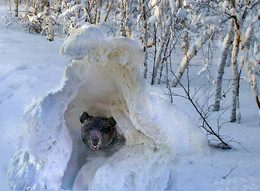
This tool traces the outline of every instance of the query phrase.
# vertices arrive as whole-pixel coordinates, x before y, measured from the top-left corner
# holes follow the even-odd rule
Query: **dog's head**
[[[93,151],[97,150],[101,147],[105,147],[111,143],[113,139],[116,134],[116,127],[115,129],[116,122],[114,118],[113,117],[107,118],[97,117],[89,116],[87,112],[83,112],[80,116],[80,122],[82,123],[81,134],[82,139],[85,144],[90,147]]]

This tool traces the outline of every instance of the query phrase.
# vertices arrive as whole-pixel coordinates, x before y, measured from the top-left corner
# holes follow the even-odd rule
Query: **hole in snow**
[[[62,180],[62,189],[76,189],[73,186],[76,178],[81,168],[89,168],[85,171],[89,171],[88,177],[93,178],[98,167],[102,165],[109,157],[108,154],[101,149],[95,151],[91,151],[84,143],[81,138],[81,124],[79,119],[80,115],[83,111],[87,111],[91,116],[106,117],[112,116],[111,111],[111,107],[114,107],[114,101],[117,94],[114,88],[104,89],[104,83],[102,86],[103,90],[101,96],[99,93],[99,96],[95,95],[95,91],[101,92],[99,88],[93,90],[93,83],[84,83],[81,87],[75,99],[69,104],[67,109],[64,115],[66,125],[69,130],[73,145],[71,156]],[[89,180],[80,180],[80,178],[77,178],[77,185],[82,185],[82,187],[77,187],[77,189],[82,189],[88,187]],[[116,124],[118,134],[123,134],[121,130],[117,127],[120,126],[120,122]],[[94,87],[98,87],[99,84],[95,84]],[[91,87],[91,91],[86,91]]]

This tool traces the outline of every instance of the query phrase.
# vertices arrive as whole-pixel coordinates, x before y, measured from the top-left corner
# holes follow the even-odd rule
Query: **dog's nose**
[[[92,141],[93,146],[97,146],[99,142],[100,138],[99,140],[99,137],[94,137],[93,136]]]

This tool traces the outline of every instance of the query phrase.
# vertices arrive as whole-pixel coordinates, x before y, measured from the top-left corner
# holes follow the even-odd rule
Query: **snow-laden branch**
[[[214,28],[211,28],[207,30],[203,32],[203,33],[190,47],[188,51],[186,56],[183,57],[181,64],[177,72],[176,73],[176,77],[173,78],[172,87],[176,87],[180,80],[185,70],[185,69],[188,65],[192,58],[197,55],[198,52],[204,44],[208,41],[212,34],[215,30]]]

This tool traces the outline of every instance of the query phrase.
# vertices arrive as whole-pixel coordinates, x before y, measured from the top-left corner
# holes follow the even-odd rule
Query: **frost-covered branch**
[[[210,135],[212,135],[216,137],[220,142],[221,143],[217,145],[218,148],[225,149],[231,149],[232,147],[226,142],[223,139],[217,132],[215,132],[213,128],[209,123],[207,119],[207,117],[203,112],[203,110],[201,110],[199,105],[197,104],[196,103],[190,93],[189,86],[190,88],[190,84],[189,75],[187,75],[188,81],[188,88],[186,88],[180,81],[179,84],[184,91],[186,96],[185,98],[191,103],[193,107],[199,115],[202,120],[203,123],[201,127]],[[177,77],[173,71],[171,71],[173,74],[176,79]]]
[[[173,79],[172,87],[176,87],[180,80],[185,70],[185,69],[188,65],[192,58],[197,55],[198,52],[201,48],[207,41],[210,37],[214,31],[214,30],[215,29],[211,28],[207,30],[194,42],[194,43],[189,49],[186,56],[183,58],[180,66],[176,74],[176,78]]]

